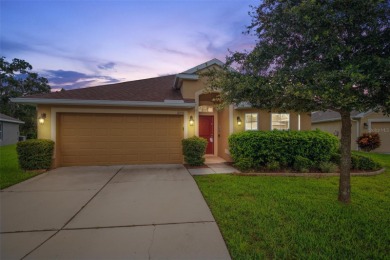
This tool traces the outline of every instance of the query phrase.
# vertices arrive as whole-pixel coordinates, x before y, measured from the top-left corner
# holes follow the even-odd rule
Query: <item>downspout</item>
[[[356,119],[351,119],[351,121],[356,122],[356,129],[357,139],[360,135],[360,119],[354,120]],[[355,149],[353,150],[359,151],[359,147],[357,145],[357,149]],[[357,140],[354,140],[354,144],[355,142]]]

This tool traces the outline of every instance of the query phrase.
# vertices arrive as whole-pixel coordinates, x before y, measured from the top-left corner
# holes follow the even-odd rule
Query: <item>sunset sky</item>
[[[259,1],[249,0],[222,0],[218,1],[194,0],[146,0],[142,1],[122,0],[118,1],[102,0],[80,0],[56,1],[14,0],[10,1],[0,0],[0,54],[9,61],[13,58],[23,59],[29,62],[40,75],[48,78],[53,89],[71,89],[126,81],[177,73],[202,63],[213,58],[217,58],[223,61],[229,50],[250,50],[256,41],[252,36],[241,34],[250,23],[250,5],[257,5]]]

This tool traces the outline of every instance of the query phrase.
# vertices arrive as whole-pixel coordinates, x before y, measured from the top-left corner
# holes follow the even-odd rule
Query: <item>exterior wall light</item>
[[[364,129],[368,129],[368,124],[366,123],[364,123]]]
[[[193,126],[194,125],[194,121],[193,116],[190,116],[189,122],[190,126]]]
[[[45,121],[46,117],[46,113],[42,113],[38,118],[38,120],[39,124],[43,125]]]
[[[237,118],[237,125],[240,126],[242,125],[242,122],[240,117],[238,115]]]

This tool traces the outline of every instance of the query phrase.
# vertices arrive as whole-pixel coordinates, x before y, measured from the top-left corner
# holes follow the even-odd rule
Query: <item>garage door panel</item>
[[[60,137],[59,148],[60,164],[64,166],[77,165],[101,165],[124,164],[177,163],[182,163],[181,146],[181,141],[183,137],[183,116],[177,115],[141,115],[119,114],[69,114],[66,113],[58,115],[61,117],[58,136]]]
[[[381,152],[390,153],[390,122],[372,122],[371,125],[371,130],[379,134],[381,142],[381,146],[373,151],[376,152]]]

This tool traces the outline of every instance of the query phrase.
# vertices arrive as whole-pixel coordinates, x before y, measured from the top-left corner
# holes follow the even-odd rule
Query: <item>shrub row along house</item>
[[[218,93],[209,93],[205,91],[207,81],[199,76],[202,71],[224,65],[221,61],[214,59],[178,74],[101,86],[24,97],[12,99],[13,102],[36,105],[40,123],[38,127],[38,138],[55,140],[54,166],[129,164],[168,163],[183,163],[181,139],[197,135],[206,138],[208,142],[206,154],[212,154],[230,160],[228,145],[228,136],[233,133],[246,130],[267,130],[276,129],[311,130],[310,114],[268,112],[245,107],[230,106],[218,111],[214,108],[214,101]]]
[[[361,112],[354,111],[351,115],[352,125],[351,145],[352,150],[358,150],[358,146],[356,142],[357,138],[364,133],[371,132],[378,133],[380,137],[381,142],[381,146],[373,151],[375,152],[390,153],[390,117],[386,116],[381,113],[377,113],[372,111],[359,113]],[[324,112],[318,111],[312,113],[312,129],[319,129],[331,133],[340,138],[341,132],[341,119],[339,113],[332,111],[326,111]]]

